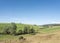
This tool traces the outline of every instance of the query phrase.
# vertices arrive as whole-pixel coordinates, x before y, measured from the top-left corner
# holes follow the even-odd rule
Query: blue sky
[[[56,23],[60,23],[60,0],[0,0],[0,22],[15,22],[19,23],[32,24],[40,24],[38,25],[43,24],[47,24]]]

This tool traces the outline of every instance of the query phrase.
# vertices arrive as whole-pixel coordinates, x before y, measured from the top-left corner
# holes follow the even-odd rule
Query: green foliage
[[[11,34],[15,34],[16,32],[17,27],[15,23],[11,23],[11,27],[10,25],[11,29]]]
[[[8,26],[6,27],[5,28],[3,31],[4,34],[10,34],[10,30]]]
[[[15,23],[11,23],[11,25],[12,29],[16,30],[17,27]]]
[[[35,33],[35,31],[32,27],[32,29],[30,29],[30,33]]]
[[[17,35],[26,34],[36,33],[35,32],[35,31],[33,27],[31,29],[30,26],[25,26],[23,30],[19,30],[17,33]]]
[[[21,36],[20,35],[19,40],[24,39],[24,38],[25,37]]]
[[[20,35],[19,40],[23,40],[19,43],[22,43],[27,39],[22,36],[21,37]]]
[[[17,35],[19,35],[23,34],[23,31],[21,30],[20,29],[17,33]]]
[[[9,27],[7,24],[4,28],[3,33],[8,34],[15,34],[16,33],[16,29],[17,27],[15,23],[11,23],[10,25],[9,23]]]
[[[33,27],[30,29],[30,34],[35,35],[36,33]]]
[[[24,34],[28,34],[29,32],[29,28],[25,26],[24,29]]]
[[[37,30],[38,28],[38,26],[31,25],[23,24],[19,23],[21,24],[17,23],[16,24],[14,23],[0,23],[0,33],[9,34],[13,35],[16,34],[20,34],[18,35],[25,34],[29,34],[33,32],[31,32],[32,26],[34,30]]]

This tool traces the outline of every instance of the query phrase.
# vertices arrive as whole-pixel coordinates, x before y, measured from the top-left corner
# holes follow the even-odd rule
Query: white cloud
[[[54,21],[51,23],[60,23],[60,21]]]

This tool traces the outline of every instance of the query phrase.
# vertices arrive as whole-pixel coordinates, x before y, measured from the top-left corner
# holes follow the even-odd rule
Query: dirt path
[[[60,31],[58,31],[48,34],[38,34],[34,36],[27,38],[28,41],[29,39],[30,43],[60,43]]]
[[[4,41],[0,41],[0,43],[60,43],[60,31],[57,31],[52,33],[46,34],[38,34],[28,37],[26,37],[26,40],[19,40],[21,41],[17,40],[13,40],[13,38],[11,42],[10,41],[6,42]]]

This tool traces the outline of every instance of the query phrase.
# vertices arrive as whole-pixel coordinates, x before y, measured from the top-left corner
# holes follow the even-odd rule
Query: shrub
[[[12,35],[16,34],[16,29],[17,27],[15,23],[10,23],[12,24],[8,26],[8,25],[5,26],[3,32],[5,34],[14,34]]]
[[[19,30],[17,34],[19,35],[23,34],[23,31],[21,30]]]
[[[10,34],[9,26],[5,26],[3,32],[5,34]]]
[[[30,29],[30,34],[35,35],[36,33],[34,29],[32,29],[34,28]]]
[[[29,28],[28,27],[24,27],[24,32],[23,30],[24,34],[28,34],[29,32]]]
[[[10,31],[11,29],[11,34],[15,34],[16,33],[16,29],[17,27],[15,23],[11,23],[11,24],[10,28],[11,27]]]
[[[19,39],[20,41],[21,39],[24,40],[26,39],[22,36],[20,36]]]
[[[35,31],[32,27],[32,29],[30,29],[30,33],[35,33]]]

